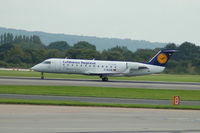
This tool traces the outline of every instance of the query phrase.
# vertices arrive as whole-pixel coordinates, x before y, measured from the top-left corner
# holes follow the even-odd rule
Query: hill
[[[50,45],[48,44],[55,41],[65,41],[72,45],[80,41],[86,41],[96,46],[97,50],[103,51],[102,50],[111,48],[117,46],[115,45],[121,46],[125,46],[132,51],[136,51],[138,49],[153,49],[159,47],[165,47],[167,43],[151,42],[143,40],[135,40],[127,39],[109,38],[103,38],[91,36],[81,36],[77,35],[61,34],[45,33],[47,32],[32,31],[20,30],[16,29],[6,28],[0,27],[0,34],[7,33],[12,33],[15,35],[24,35],[29,36],[36,35],[40,37],[42,42],[46,45]]]

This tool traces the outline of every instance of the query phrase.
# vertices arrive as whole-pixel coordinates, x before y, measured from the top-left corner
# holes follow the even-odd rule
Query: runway
[[[189,90],[200,90],[200,83],[196,83],[178,82],[162,82],[144,81],[120,81],[114,80],[106,82],[103,82],[99,80],[91,80],[85,79],[87,80],[81,79],[46,79],[42,80],[38,78],[19,77],[0,77],[0,85],[44,85],[53,86],[51,85],[58,86],[88,86],[107,87],[134,88],[144,88],[163,89],[170,89]]]
[[[190,110],[174,110],[152,109],[140,109],[122,108],[88,107],[80,107],[58,106],[17,105],[0,105],[0,132],[3,133],[68,133],[200,133],[200,111]]]
[[[172,105],[172,101],[170,100],[160,100],[142,99],[133,99],[115,98],[109,98],[91,97],[83,97],[65,96],[54,96],[36,95],[31,95],[13,94],[0,94],[0,98],[17,99],[39,100],[37,99],[44,100],[51,100],[68,101],[77,101],[81,102],[98,103],[104,103],[121,104],[139,104],[162,105]],[[181,100],[180,105],[200,105],[200,101],[182,101]]]

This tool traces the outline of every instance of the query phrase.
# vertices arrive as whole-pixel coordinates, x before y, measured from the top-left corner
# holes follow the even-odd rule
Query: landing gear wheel
[[[108,77],[102,77],[102,81],[108,81]]]
[[[102,80],[103,81],[108,81],[108,77],[104,75],[100,75],[100,77]]]
[[[41,79],[44,79],[44,74],[45,73],[41,72]]]

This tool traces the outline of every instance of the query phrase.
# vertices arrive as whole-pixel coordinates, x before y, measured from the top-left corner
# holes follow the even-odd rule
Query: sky
[[[200,0],[0,0],[0,27],[12,28],[33,31],[40,31],[54,33],[59,33],[90,36],[122,38],[137,40],[145,40],[155,42],[167,42],[165,43],[173,42],[177,44],[180,44],[187,41],[200,45]]]

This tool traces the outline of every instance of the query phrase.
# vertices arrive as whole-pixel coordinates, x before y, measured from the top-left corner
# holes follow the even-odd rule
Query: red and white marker
[[[181,104],[180,103],[180,97],[178,96],[173,96],[172,103],[172,104],[177,105]]]

